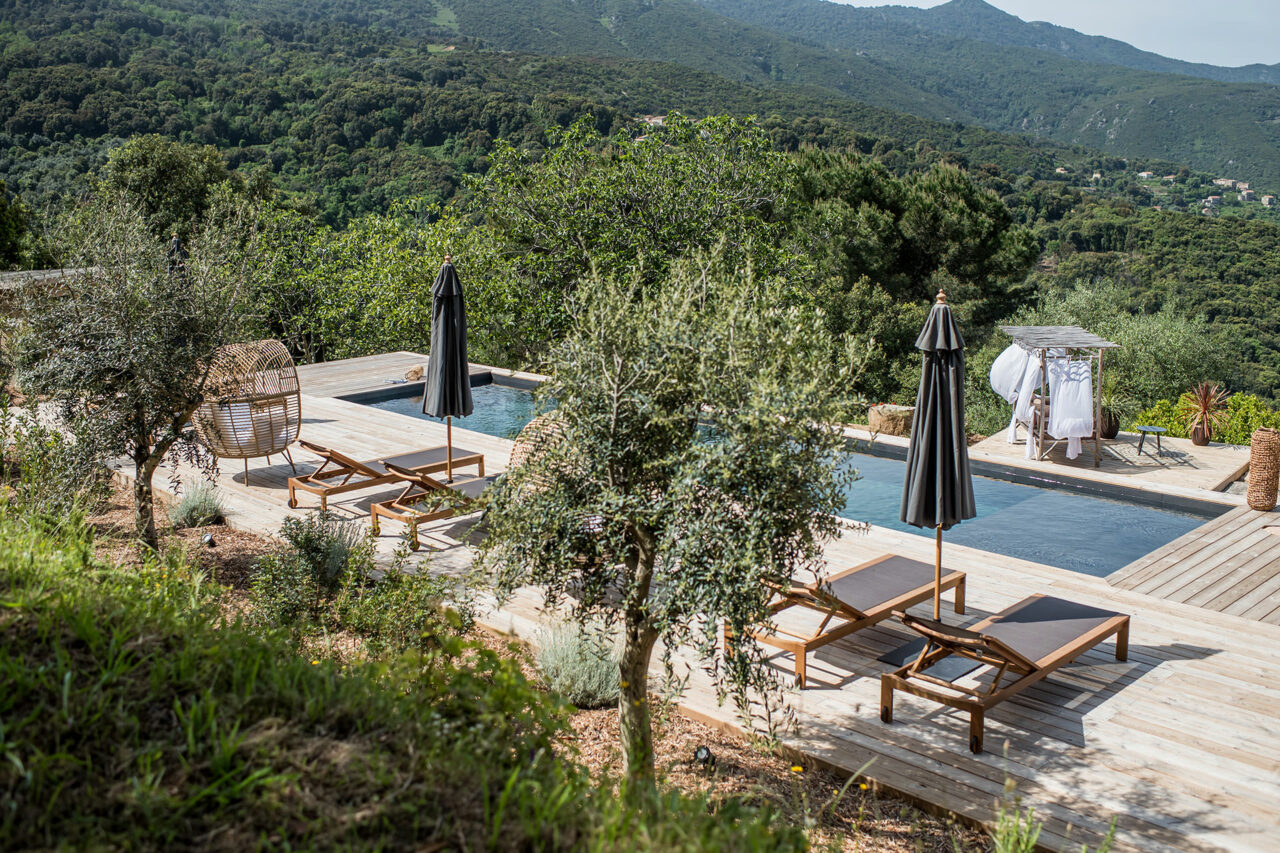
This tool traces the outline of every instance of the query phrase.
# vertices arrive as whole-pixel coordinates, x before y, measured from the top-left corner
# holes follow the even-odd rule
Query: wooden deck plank
[[[911,636],[902,625],[885,624],[832,644],[809,656],[810,689],[789,694],[799,727],[786,743],[847,772],[874,758],[866,775],[883,786],[978,821],[990,821],[1007,777],[1047,825],[1041,841],[1054,849],[1100,842],[1113,815],[1119,817],[1117,851],[1271,850],[1280,834],[1280,626],[1242,619],[1249,612],[1268,617],[1278,611],[1280,572],[1270,575],[1256,514],[1235,510],[1105,580],[951,544],[944,545],[944,565],[969,573],[967,614],[943,613],[951,624],[968,624],[1038,591],[1133,614],[1129,661],[1115,662],[1108,642],[989,714],[986,755],[968,754],[966,720],[931,703],[904,696],[892,726],[878,722],[879,674],[889,668],[875,659]],[[314,371],[303,399],[304,437],[366,459],[444,443],[444,425],[337,400],[325,392],[376,386],[399,360],[376,357]],[[250,461],[247,486],[239,462],[226,465],[219,483],[232,525],[272,535],[285,518],[307,512],[286,507],[288,465],[277,459]],[[846,532],[826,547],[827,563],[838,569],[887,552],[932,561],[932,539],[876,528],[865,534]],[[464,572],[474,556],[467,544],[467,520],[451,519],[422,528],[431,571]],[[482,624],[531,639],[547,617],[538,591],[529,589],[481,615]],[[734,708],[718,705],[697,661],[676,652],[694,676],[680,704],[690,713],[724,727],[741,727]],[[455,444],[485,452],[488,471],[503,470],[511,442],[454,428]],[[368,502],[387,492],[356,493],[334,503],[335,510],[353,519],[367,518]],[[1160,597],[1162,579],[1192,603],[1223,601],[1230,590],[1240,592],[1224,613]],[[384,560],[401,539],[389,524],[377,544]],[[1153,582],[1150,595],[1115,581]],[[300,469],[309,469],[316,461],[303,451],[294,455]],[[786,674],[791,658],[781,653],[772,660]]]

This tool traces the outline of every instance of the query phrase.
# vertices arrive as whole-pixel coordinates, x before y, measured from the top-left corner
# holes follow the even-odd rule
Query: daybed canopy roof
[[[1105,349],[1120,348],[1120,345],[1106,340],[1077,326],[999,326],[1001,330],[1012,337],[1014,341],[1024,349],[1035,350],[1050,348],[1079,349]]]

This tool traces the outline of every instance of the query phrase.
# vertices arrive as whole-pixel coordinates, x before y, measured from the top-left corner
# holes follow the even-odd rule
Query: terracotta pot
[[[1099,426],[1099,438],[1108,440],[1116,438],[1118,434],[1120,426],[1119,419],[1113,414],[1105,410],[1102,411]]]
[[[1210,442],[1211,435],[1208,429],[1202,425],[1198,425],[1192,429],[1190,437],[1194,445],[1199,446],[1207,446]]]

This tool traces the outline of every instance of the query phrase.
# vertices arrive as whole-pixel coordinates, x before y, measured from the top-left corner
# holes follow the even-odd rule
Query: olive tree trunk
[[[654,779],[654,758],[650,708],[648,698],[648,675],[652,654],[659,633],[650,622],[647,605],[655,558],[654,537],[647,527],[641,525],[636,531],[634,552],[626,560],[629,572],[635,580],[624,614],[624,642],[619,665],[620,682],[619,717],[623,753],[629,778],[650,786]]]

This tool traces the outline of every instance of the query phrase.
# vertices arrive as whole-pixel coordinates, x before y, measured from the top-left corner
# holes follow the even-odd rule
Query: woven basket
[[[1280,478],[1280,431],[1269,428],[1259,428],[1253,433],[1251,440],[1250,461],[1248,478],[1247,501],[1250,508],[1260,511],[1270,511],[1276,506],[1278,485]]]
[[[217,457],[245,459],[272,455],[283,451],[297,439],[301,423],[299,381],[293,361],[283,344],[274,339],[222,347],[214,355],[205,389],[205,400],[192,416],[191,420],[199,438]]]

